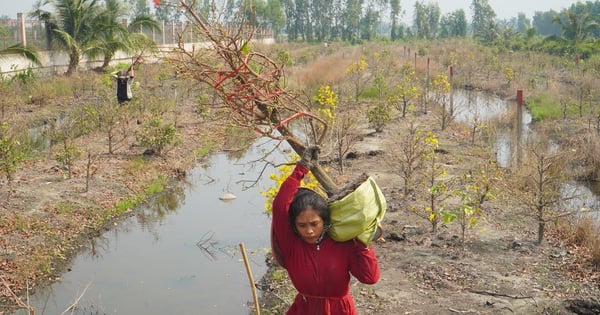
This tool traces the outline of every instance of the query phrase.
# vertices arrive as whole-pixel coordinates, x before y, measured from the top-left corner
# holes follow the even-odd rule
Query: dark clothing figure
[[[133,82],[134,76],[133,72],[133,68],[130,68],[129,72],[122,70],[115,75],[117,83],[117,99],[119,103],[123,103],[132,100],[132,93],[131,86]]]

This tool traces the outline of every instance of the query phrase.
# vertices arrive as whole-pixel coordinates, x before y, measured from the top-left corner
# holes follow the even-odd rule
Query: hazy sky
[[[489,0],[490,4],[496,13],[498,18],[505,18],[516,17],[519,12],[525,13],[530,19],[536,11],[547,11],[551,9],[558,11],[569,6],[579,1],[573,0]],[[11,18],[15,18],[18,12],[26,13],[31,10],[36,0],[0,0],[0,15],[7,15]],[[442,15],[462,8],[470,19],[471,13],[469,8],[472,0],[445,0],[431,1],[425,0],[425,3],[437,2],[440,7]],[[405,12],[403,20],[410,23],[412,19],[412,9],[416,0],[400,0],[401,5]],[[151,0],[146,1],[151,5]]]

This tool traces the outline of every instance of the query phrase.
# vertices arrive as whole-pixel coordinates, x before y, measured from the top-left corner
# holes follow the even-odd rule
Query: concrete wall
[[[11,77],[20,71],[31,68],[39,72],[42,76],[47,75],[57,75],[64,74],[68,67],[68,57],[66,53],[61,51],[45,51],[39,53],[43,67],[39,67],[32,64],[22,56],[16,55],[4,55],[0,56],[0,73],[3,78]],[[159,52],[154,55],[144,55],[145,62],[152,63],[157,62],[176,49],[177,45],[164,45],[159,47]],[[102,65],[102,59],[90,60],[83,58],[79,63],[78,71],[87,71],[98,67]],[[133,56],[121,52],[117,52],[110,65],[115,65],[119,63],[130,63]],[[186,43],[183,48],[190,51],[195,47],[208,47],[209,43]],[[272,44],[275,42],[273,38],[266,38],[259,41],[264,44]]]

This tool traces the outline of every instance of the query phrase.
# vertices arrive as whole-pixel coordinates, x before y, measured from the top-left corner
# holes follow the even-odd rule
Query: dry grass
[[[600,271],[600,236],[597,231],[600,229],[600,227],[596,227],[596,236],[592,243],[590,247],[591,253],[591,262],[594,267],[597,271]]]
[[[354,62],[360,60],[361,56],[361,51],[360,47],[354,47],[346,48],[333,46],[313,61],[307,64],[300,64],[289,69],[290,87],[295,88],[301,87],[308,90],[315,90],[321,85],[328,85],[341,84],[346,77],[346,70],[349,65]],[[298,53],[293,54],[298,56]],[[294,57],[295,59],[300,57]]]
[[[600,223],[594,218],[590,216],[583,216],[573,220],[563,219],[556,221],[553,230],[557,237],[564,242],[566,245],[576,249],[582,251],[581,257],[589,263],[593,269],[600,272]]]
[[[583,246],[589,251],[590,261],[592,265],[596,270],[600,270],[600,224],[595,219],[588,217],[579,220],[575,223],[574,227],[573,240],[576,245]]]

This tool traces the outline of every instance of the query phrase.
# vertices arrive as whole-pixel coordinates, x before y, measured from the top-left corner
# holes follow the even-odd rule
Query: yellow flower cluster
[[[316,97],[315,95],[314,101],[319,105],[318,112],[326,118],[326,120],[331,121],[334,119],[335,115],[334,113],[336,109],[338,96],[331,90],[330,86],[326,85],[320,87],[317,92]]]
[[[349,74],[359,74],[363,73],[367,70],[368,64],[364,57],[359,61],[354,62],[347,67],[346,72]]]
[[[265,211],[269,216],[272,212],[272,203],[281,185],[285,180],[292,172],[296,162],[301,158],[296,154],[292,152],[292,161],[295,161],[291,164],[286,164],[282,165],[277,168],[277,173],[273,173],[268,176],[273,182],[269,189],[260,191],[261,195],[265,196]],[[311,172],[304,179],[300,186],[306,187],[316,191],[322,195],[324,194],[319,183]]]

